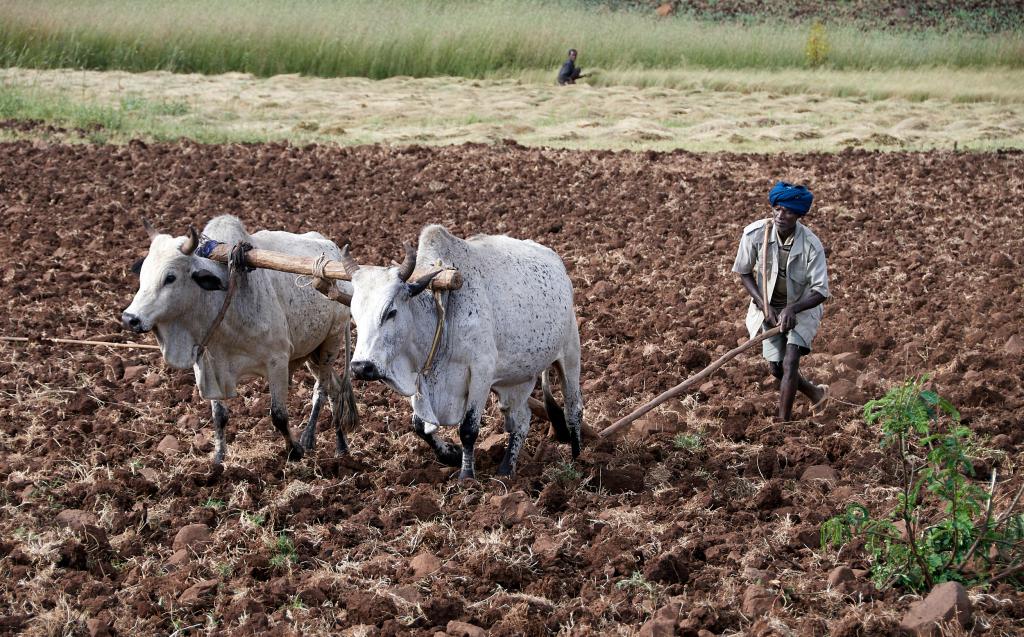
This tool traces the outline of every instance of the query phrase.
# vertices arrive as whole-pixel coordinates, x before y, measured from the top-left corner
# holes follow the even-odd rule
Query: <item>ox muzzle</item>
[[[125,328],[137,333],[143,333],[149,331],[144,325],[142,320],[137,315],[127,312],[123,312],[121,318],[122,323]]]
[[[368,381],[383,380],[384,378],[376,364],[371,361],[352,361],[350,367],[354,377],[360,380]]]

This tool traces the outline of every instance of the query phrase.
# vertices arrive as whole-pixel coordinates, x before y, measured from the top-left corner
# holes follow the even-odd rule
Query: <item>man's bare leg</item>
[[[778,416],[780,420],[785,422],[792,420],[792,407],[797,391],[805,395],[814,404],[818,403],[823,396],[823,390],[800,375],[799,370],[800,349],[798,345],[787,344],[784,360],[780,362],[770,362],[772,374],[779,380],[779,386],[780,394]]]

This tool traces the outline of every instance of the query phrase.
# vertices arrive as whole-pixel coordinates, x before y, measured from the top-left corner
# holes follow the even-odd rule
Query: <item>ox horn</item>
[[[156,237],[159,233],[145,217],[142,217],[141,219],[143,227],[151,240]]]
[[[340,259],[346,273],[351,277],[358,271],[360,266],[358,264],[350,255],[349,244],[346,244],[342,249]]]
[[[414,282],[406,284],[408,292],[410,297],[415,297],[426,289],[437,275],[441,273],[444,270],[441,268],[437,268],[417,278]]]
[[[199,238],[197,232],[193,226],[189,226],[187,239],[182,245],[180,249],[183,254],[190,255],[196,250],[199,244]]]
[[[401,281],[407,282],[415,269],[417,257],[417,249],[409,244],[404,244],[405,258],[402,264],[399,266],[398,275]]]

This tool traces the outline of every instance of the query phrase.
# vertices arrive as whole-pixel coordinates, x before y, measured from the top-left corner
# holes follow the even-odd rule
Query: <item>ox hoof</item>
[[[468,471],[464,470],[460,471],[459,478],[460,481],[464,481],[475,480],[475,471]]]
[[[460,467],[462,462],[462,453],[461,449],[454,450],[447,453],[437,453],[436,455],[438,460],[443,464],[450,467]]]
[[[301,460],[304,456],[304,452],[302,447],[298,445],[291,445],[286,451],[286,457],[287,461],[292,462]]]

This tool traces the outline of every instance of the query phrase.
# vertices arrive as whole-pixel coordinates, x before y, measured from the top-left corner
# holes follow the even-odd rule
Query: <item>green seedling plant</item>
[[[961,424],[958,409],[927,386],[927,376],[908,381],[865,405],[863,414],[868,425],[879,425],[882,433],[880,445],[884,451],[895,455],[899,463],[900,490],[895,507],[882,517],[874,517],[863,504],[850,504],[844,512],[826,521],[821,528],[822,548],[839,548],[854,538],[862,538],[871,560],[871,577],[879,588],[897,587],[921,592],[948,580],[968,584],[991,583],[1008,578],[1014,582],[1024,568],[1021,540],[1024,516],[1014,513],[1024,486],[1001,515],[993,517],[993,496],[997,473],[992,473],[987,491],[970,480],[974,466],[967,454],[972,445],[972,432]]]
[[[272,566],[277,567],[287,567],[298,561],[298,555],[294,543],[285,533],[281,533],[277,537],[271,548],[272,554],[269,561]]]

